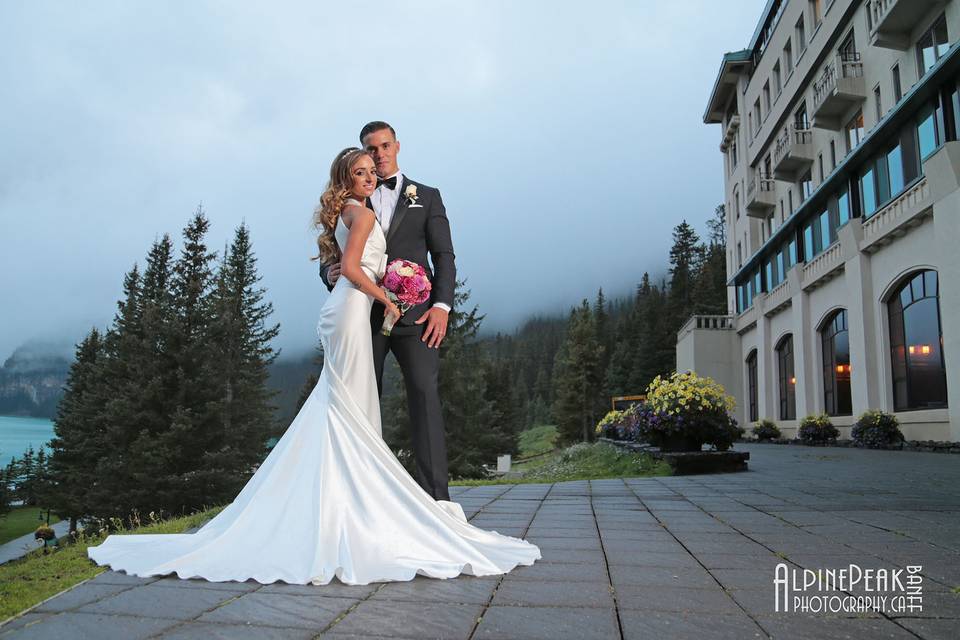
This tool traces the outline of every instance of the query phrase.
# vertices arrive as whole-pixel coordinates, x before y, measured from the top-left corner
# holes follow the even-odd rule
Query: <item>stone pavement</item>
[[[0,545],[0,564],[19,558],[31,551],[40,547],[32,532]],[[69,529],[69,520],[62,520],[50,525],[57,537],[61,537],[67,534]]]
[[[497,578],[418,579],[405,583],[383,583],[366,586],[217,583],[173,577],[143,579],[109,571],[50,599],[0,627],[0,640],[27,638],[376,638],[693,638],[956,638],[960,633],[960,596],[951,590],[960,584],[960,457],[953,455],[756,444],[736,446],[751,451],[750,471],[736,474],[465,488],[455,488],[454,497],[478,526],[529,539],[540,545],[544,559]],[[864,569],[922,564],[923,610],[907,614],[807,614],[774,612],[773,569],[778,562],[813,569],[857,564]]]

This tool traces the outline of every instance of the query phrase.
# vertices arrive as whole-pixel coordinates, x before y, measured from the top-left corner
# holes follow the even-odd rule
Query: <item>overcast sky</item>
[[[261,273],[282,330],[277,344],[289,355],[314,343],[317,312],[327,295],[309,258],[316,249],[310,218],[336,152],[355,143],[361,125],[376,118],[393,123],[401,143],[400,170],[441,191],[450,218],[459,276],[467,278],[473,301],[487,314],[485,329],[511,330],[532,313],[561,311],[602,287],[612,295],[628,293],[646,270],[661,272],[666,265],[672,227],[685,217],[701,229],[723,196],[719,130],[700,120],[723,52],[746,47],[764,0],[611,1],[426,0],[418,2],[0,2],[0,271],[0,361],[25,340],[76,340],[93,325],[105,327],[113,316],[124,272],[143,258],[155,237],[168,231],[175,239],[200,201],[212,222],[210,245],[219,249],[242,220],[250,226]]]

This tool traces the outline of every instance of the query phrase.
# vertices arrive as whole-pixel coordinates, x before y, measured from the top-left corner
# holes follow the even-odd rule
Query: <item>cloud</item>
[[[396,126],[402,143],[401,166],[410,176],[441,189],[452,225],[458,267],[492,328],[506,329],[533,312],[562,309],[603,287],[609,292],[629,292],[645,271],[665,268],[671,228],[684,217],[700,226],[722,198],[721,162],[716,150],[718,132],[699,121],[722,52],[746,45],[762,3],[729,3],[719,12],[706,0],[678,3],[617,1],[583,2],[426,1],[351,3],[104,2],[73,8],[45,2],[7,4],[0,30],[0,71],[6,90],[0,113],[0,270],[0,298],[9,303],[0,338],[0,355],[28,338],[76,338],[93,323],[104,325],[112,318],[124,271],[142,258],[158,233],[177,234],[201,200],[213,223],[209,244],[220,249],[242,219],[247,221],[282,332],[278,344],[294,350],[311,344],[318,309],[327,295],[317,277],[309,219],[334,153],[355,141],[365,121],[384,118]]]

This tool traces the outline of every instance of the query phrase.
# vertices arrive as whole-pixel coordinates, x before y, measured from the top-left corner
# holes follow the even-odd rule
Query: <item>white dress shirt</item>
[[[370,197],[371,202],[374,211],[383,231],[385,236],[387,235],[392,219],[393,214],[403,191],[403,174],[399,171],[385,178],[386,179],[397,176],[396,187],[392,190],[381,184]],[[435,302],[432,307],[440,308],[448,312],[452,311],[450,306],[441,302]]]

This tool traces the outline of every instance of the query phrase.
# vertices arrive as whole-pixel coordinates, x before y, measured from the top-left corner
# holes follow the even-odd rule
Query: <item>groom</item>
[[[439,347],[447,331],[448,315],[453,305],[456,274],[455,259],[448,221],[439,191],[412,180],[400,172],[397,161],[400,145],[393,127],[381,120],[364,125],[360,133],[361,144],[373,155],[379,184],[367,203],[374,211],[386,237],[388,261],[405,259],[423,266],[432,284],[431,298],[427,302],[409,309],[394,326],[390,336],[382,335],[381,328],[384,318],[384,306],[375,300],[371,313],[374,358],[379,392],[382,397],[383,371],[387,351],[392,351],[401,368],[406,388],[418,483],[436,500],[449,500],[447,455],[439,390]],[[340,263],[320,266],[320,275],[328,289],[332,289],[340,275]],[[434,271],[427,262],[428,251]]]

